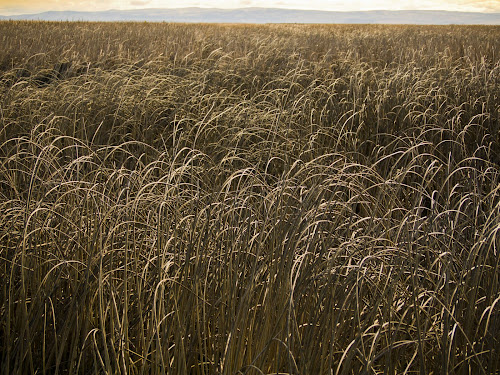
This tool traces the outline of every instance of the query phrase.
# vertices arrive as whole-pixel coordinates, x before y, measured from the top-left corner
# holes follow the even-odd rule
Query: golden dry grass
[[[497,374],[500,370],[500,291],[499,287],[500,171],[500,27],[470,26],[183,25],[179,24],[1,22],[0,27],[0,249],[0,369],[1,373],[216,374],[413,374]]]

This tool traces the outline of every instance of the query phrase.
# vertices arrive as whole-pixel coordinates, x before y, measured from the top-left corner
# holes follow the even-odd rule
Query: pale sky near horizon
[[[112,9],[168,8],[198,7],[211,8],[267,7],[272,8],[308,9],[339,11],[374,10],[380,9],[393,10],[438,10],[484,12],[500,12],[500,0],[311,0],[307,1],[293,0],[205,0],[198,1],[186,0],[52,0],[0,0],[0,15],[8,15],[43,12],[51,10],[64,11],[70,10],[81,11],[98,11]]]

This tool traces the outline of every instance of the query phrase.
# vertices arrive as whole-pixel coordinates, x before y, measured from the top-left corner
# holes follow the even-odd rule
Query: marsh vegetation
[[[0,371],[5,374],[163,374],[381,374],[497,374],[500,370],[500,188],[500,27],[240,25],[186,25],[178,24],[1,22],[0,27],[0,345]]]

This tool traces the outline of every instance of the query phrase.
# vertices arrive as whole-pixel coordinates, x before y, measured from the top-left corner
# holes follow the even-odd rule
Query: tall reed
[[[182,25],[178,24],[1,22],[0,85],[0,368],[2,373],[223,374],[499,373],[500,297],[499,281],[500,175],[500,75],[498,27],[239,25]]]

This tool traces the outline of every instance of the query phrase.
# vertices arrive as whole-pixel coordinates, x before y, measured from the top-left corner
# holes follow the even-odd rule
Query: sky
[[[98,11],[112,9],[168,8],[196,7],[215,8],[267,7],[272,8],[309,9],[340,11],[373,10],[381,9],[392,10],[438,10],[484,12],[500,12],[500,0],[305,0],[301,1],[297,0],[205,0],[198,1],[190,0],[43,0],[0,0],[0,15],[10,15],[42,12],[51,10],[64,11],[70,10],[81,11]]]

